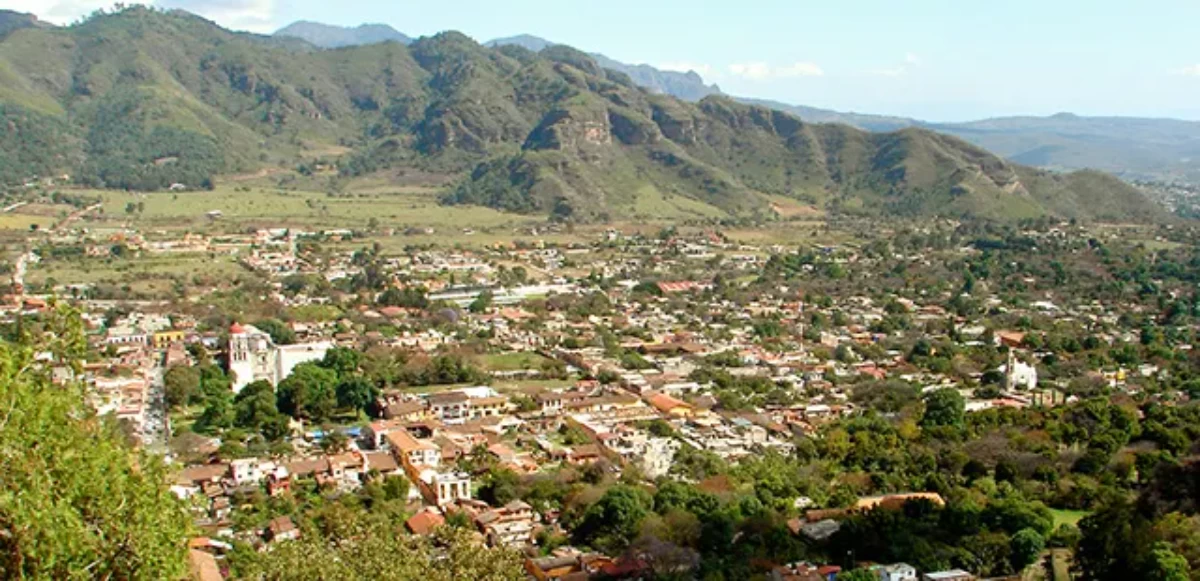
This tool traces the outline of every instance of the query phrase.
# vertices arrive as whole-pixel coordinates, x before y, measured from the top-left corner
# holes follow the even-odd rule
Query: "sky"
[[[1083,115],[1170,117],[1200,120],[1200,42],[1194,29],[1200,21],[1199,0],[785,0],[692,1],[630,0],[339,0],[152,0],[156,6],[187,9],[233,29],[268,33],[298,19],[346,26],[381,22],[413,37],[454,29],[481,40],[527,33],[623,61],[676,70],[694,70],[727,93],[845,111],[906,116],[944,122],[1013,115],[1048,115],[1065,111]],[[92,0],[0,0],[0,8],[31,12],[48,21],[65,25],[112,2]]]

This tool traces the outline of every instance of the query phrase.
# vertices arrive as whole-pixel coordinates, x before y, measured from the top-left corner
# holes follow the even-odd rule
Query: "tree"
[[[376,303],[382,306],[397,306],[407,308],[425,309],[430,305],[424,289],[409,287],[402,290],[394,287],[390,287],[378,296]]]
[[[259,380],[249,384],[242,389],[234,399],[234,422],[238,427],[259,432],[268,440],[280,440],[288,434],[288,418],[279,412],[274,388],[267,381]]]
[[[514,472],[506,468],[491,467],[484,477],[478,492],[480,499],[494,506],[502,506],[518,498],[519,476]]]
[[[269,318],[258,321],[254,326],[268,334],[276,345],[290,345],[296,343],[297,337],[294,331],[285,323],[277,319]]]
[[[340,520],[339,525],[326,536],[313,531],[297,540],[275,544],[269,552],[242,552],[234,562],[234,578],[315,581],[330,579],[374,579],[382,581],[453,581],[463,579],[486,581],[520,581],[526,578],[518,553],[507,549],[486,547],[472,540],[470,532],[442,526],[432,538],[404,534],[387,519],[373,519],[360,513],[350,513]]]
[[[168,406],[175,408],[187,405],[195,400],[200,396],[201,382],[201,375],[199,370],[190,366],[182,365],[173,365],[164,374],[164,395]]]
[[[921,425],[926,427],[937,426],[962,427],[965,422],[965,401],[962,395],[956,390],[947,388],[935,390],[925,395],[924,400],[926,409],[921,421]]]
[[[200,416],[194,424],[195,431],[202,433],[215,434],[222,430],[230,428],[234,425],[235,415],[232,403],[232,394],[228,392],[215,394],[207,398],[205,408]]]
[[[375,385],[360,375],[351,375],[342,379],[337,385],[336,394],[338,405],[343,408],[349,408],[366,412],[370,411],[379,395],[379,391]]]
[[[362,355],[356,350],[344,347],[335,347],[327,351],[320,364],[320,366],[335,372],[339,378],[346,378],[358,372],[360,366],[362,361]]]
[[[1144,578],[1165,581],[1190,581],[1189,563],[1185,558],[1173,551],[1170,545],[1161,542],[1155,544],[1151,551],[1144,568]]]
[[[1038,557],[1045,548],[1045,539],[1038,531],[1027,528],[1017,532],[1010,540],[1010,557],[1013,569],[1018,572],[1023,570],[1030,565],[1037,561]]]
[[[52,579],[96,578],[117,579],[181,579],[187,576],[186,549],[190,518],[168,488],[165,468],[159,459],[128,449],[118,426],[108,417],[97,417],[84,398],[82,385],[74,382],[62,387],[50,383],[50,368],[35,361],[36,353],[51,352],[55,360],[79,372],[84,342],[78,313],[57,306],[51,311],[49,328],[56,330],[39,337],[25,336],[20,343],[0,342],[0,409],[4,409],[0,439],[0,515],[0,571],[5,578]]]
[[[406,500],[408,496],[410,487],[410,482],[408,478],[404,476],[392,476],[386,478],[383,483],[383,489],[385,496],[388,500]]]
[[[630,544],[637,536],[641,522],[649,513],[653,502],[649,494],[643,490],[624,485],[616,485],[608,490],[600,499],[586,510],[580,524],[576,527],[574,532],[577,542],[599,548],[610,554],[617,554]]]
[[[493,293],[489,290],[483,290],[477,297],[468,307],[470,312],[475,313],[484,313],[493,305]]]
[[[838,581],[878,581],[879,575],[875,572],[869,569],[863,568],[859,568],[837,574]]]
[[[315,363],[310,362],[298,365],[289,376],[279,383],[276,393],[278,410],[292,417],[319,422],[329,418],[337,405],[336,388],[338,380],[335,372]]]
[[[1076,553],[1076,561],[1085,579],[1100,581],[1112,581],[1141,578],[1141,571],[1134,554],[1138,545],[1135,526],[1140,519],[1132,505],[1126,502],[1118,502],[1081,520],[1079,526],[1082,535]]]

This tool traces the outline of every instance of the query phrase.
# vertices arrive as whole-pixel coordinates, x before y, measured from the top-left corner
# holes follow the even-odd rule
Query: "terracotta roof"
[[[289,516],[281,516],[269,521],[267,528],[273,536],[292,531],[297,528]]]
[[[464,393],[456,391],[446,392],[430,395],[427,399],[431,405],[439,405],[459,403],[465,402],[470,398]]]
[[[406,453],[417,450],[423,450],[436,449],[436,447],[426,442],[415,439],[404,430],[399,430],[387,433],[385,438],[393,448],[402,452]]]
[[[225,476],[229,471],[229,464],[225,463],[218,464],[210,464],[191,466],[183,469],[179,475],[179,480],[184,482],[197,483],[209,482],[217,480]]]
[[[222,581],[223,577],[214,556],[212,554],[196,549],[189,549],[189,579],[193,581]]]
[[[388,405],[385,410],[385,416],[392,418],[408,415],[425,411],[425,403],[418,401],[403,401],[393,403]]]
[[[374,469],[384,473],[396,471],[400,468],[392,455],[386,452],[367,452],[366,457],[369,469]]]
[[[303,459],[292,462],[286,463],[285,466],[290,474],[297,476],[307,476],[315,473],[328,471],[329,467],[329,463],[327,459],[323,457],[317,457],[319,458]]]
[[[677,408],[692,409],[692,406],[682,401],[663,393],[654,393],[647,397],[648,403],[660,411],[667,413]]]
[[[405,521],[405,526],[411,533],[419,535],[425,535],[429,534],[438,527],[445,523],[445,519],[441,515],[431,511],[422,511],[411,517]]]

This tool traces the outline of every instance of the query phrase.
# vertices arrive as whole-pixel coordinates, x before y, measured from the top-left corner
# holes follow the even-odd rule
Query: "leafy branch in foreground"
[[[186,573],[186,544],[190,523],[182,506],[166,487],[165,469],[158,459],[129,450],[119,426],[109,418],[97,416],[85,402],[81,385],[75,381],[61,387],[50,382],[50,370],[37,355],[49,351],[55,363],[75,370],[83,340],[77,312],[59,306],[41,321],[45,333],[23,333],[19,343],[0,342],[0,578],[108,579],[148,579],[183,578]]]

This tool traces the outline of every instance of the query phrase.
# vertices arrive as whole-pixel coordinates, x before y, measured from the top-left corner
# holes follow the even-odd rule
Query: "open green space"
[[[311,191],[294,191],[233,185],[222,185],[211,191],[142,193],[104,190],[81,190],[77,193],[101,197],[103,205],[103,220],[125,222],[144,229],[241,231],[248,227],[294,227],[327,229],[376,227],[401,229],[413,227],[453,228],[456,233],[466,225],[478,228],[517,224],[530,221],[528,217],[481,207],[443,206],[438,203],[436,190],[426,188],[398,187],[391,191],[331,194]],[[220,218],[210,218],[209,212],[220,212]]]
[[[530,352],[508,352],[504,353],[490,354],[479,356],[478,360],[481,366],[488,370],[495,371],[510,371],[530,369],[539,369],[548,359],[536,353]]]
[[[1078,522],[1090,514],[1090,512],[1086,511],[1055,509],[1051,509],[1055,529],[1063,524],[1069,524],[1073,526],[1077,526]]]
[[[64,260],[48,259],[31,266],[26,277],[27,284],[40,285],[75,284],[111,284],[120,287],[128,287],[129,292],[153,293],[166,293],[172,291],[176,280],[194,281],[198,277],[209,283],[227,282],[246,270],[231,255],[195,253],[190,254],[150,255],[127,258],[97,258],[85,257]]]

